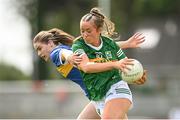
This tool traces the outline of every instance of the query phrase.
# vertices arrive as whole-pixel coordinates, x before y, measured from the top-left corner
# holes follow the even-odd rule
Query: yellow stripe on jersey
[[[101,63],[107,62],[111,61],[104,58],[93,58],[95,59],[90,59],[90,62]]]
[[[72,69],[74,67],[70,64],[65,64],[63,65],[62,65],[58,67],[57,68],[58,72],[61,74],[63,75],[61,76],[67,77],[67,76]]]

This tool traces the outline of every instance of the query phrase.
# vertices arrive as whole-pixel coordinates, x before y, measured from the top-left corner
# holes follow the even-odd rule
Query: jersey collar
[[[103,41],[101,37],[100,36],[101,44],[97,47],[92,45],[85,42],[88,46],[96,50],[100,50],[101,49],[103,45]]]

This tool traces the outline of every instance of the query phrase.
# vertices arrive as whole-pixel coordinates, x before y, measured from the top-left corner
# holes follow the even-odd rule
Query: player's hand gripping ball
[[[134,65],[128,65],[128,68],[130,68],[130,70],[126,69],[126,72],[122,72],[121,75],[122,75],[122,79],[128,83],[129,84],[134,84],[134,82],[140,79],[143,75],[143,66],[142,65],[138,60],[134,59],[133,62]]]

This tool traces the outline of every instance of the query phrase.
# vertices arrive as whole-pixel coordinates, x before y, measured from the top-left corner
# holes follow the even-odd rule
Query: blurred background
[[[32,46],[32,39],[39,31],[54,28],[59,28],[75,36],[79,36],[79,22],[82,16],[90,11],[91,7],[100,7],[104,12],[116,25],[116,31],[121,35],[120,40],[126,40],[136,32],[142,32],[146,37],[146,42],[141,45],[141,48],[124,50],[129,57],[135,58],[142,62],[144,67],[148,72],[148,81],[143,85],[130,85],[134,99],[134,108],[130,110],[128,116],[133,119],[180,119],[180,54],[179,56],[180,48],[180,21],[180,0],[0,0],[0,33],[1,37],[0,42],[0,119],[11,118],[17,119],[24,118],[34,118],[59,119],[75,119],[83,108],[89,101],[83,94],[80,88],[75,84],[68,80],[63,78],[56,70],[52,63],[46,63],[38,58]]]

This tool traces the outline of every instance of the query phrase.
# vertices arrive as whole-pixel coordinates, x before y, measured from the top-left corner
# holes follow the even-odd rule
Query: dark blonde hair
[[[117,34],[115,31],[115,27],[114,23],[110,20],[101,12],[99,8],[95,7],[96,8],[92,8],[90,12],[90,13],[87,14],[82,17],[81,21],[88,21],[93,20],[94,23],[97,28],[97,29],[101,29],[102,30],[101,33],[102,34],[106,36],[109,36],[110,37]]]
[[[73,36],[67,33],[62,30],[56,28],[52,28],[54,29],[51,29],[47,31],[42,31],[37,34],[34,38],[33,41],[34,43],[39,42],[46,43],[50,40],[51,40],[53,41],[55,45],[57,45],[61,44],[71,46],[73,42],[74,38]]]

